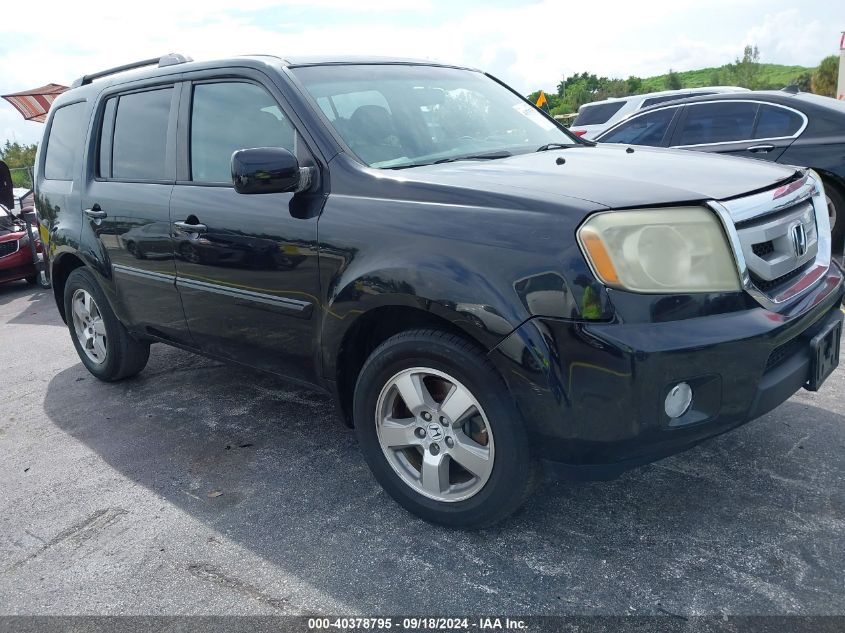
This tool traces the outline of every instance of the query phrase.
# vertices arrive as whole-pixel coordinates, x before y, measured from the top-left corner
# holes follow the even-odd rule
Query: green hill
[[[801,75],[805,73],[812,73],[814,68],[766,63],[759,63],[759,89],[780,89],[792,83]],[[719,67],[713,67],[694,70],[676,72],[680,79],[684,88],[697,87],[712,85],[731,85],[730,78],[730,64]],[[668,74],[664,74],[643,79],[642,86],[640,92],[652,92],[666,90]]]
[[[633,75],[626,79],[603,77],[588,72],[576,73],[562,79],[554,91],[545,90],[549,111],[554,115],[575,112],[582,104],[605,99],[609,97],[619,97],[667,90],[719,85],[726,86],[740,86],[755,89],[780,89],[791,84],[797,84],[802,91],[811,91],[811,78],[815,69],[796,65],[785,65],[757,62],[759,54],[756,48],[746,47],[743,57],[722,66],[683,71],[670,71],[665,74],[642,78]],[[539,90],[528,96],[532,101],[536,101]]]

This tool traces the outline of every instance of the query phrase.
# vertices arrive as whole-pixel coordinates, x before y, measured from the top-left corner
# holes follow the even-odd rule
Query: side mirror
[[[282,148],[266,148],[241,149],[232,154],[231,169],[235,190],[242,194],[255,194],[289,192],[299,192],[302,178],[298,160],[290,151]]]

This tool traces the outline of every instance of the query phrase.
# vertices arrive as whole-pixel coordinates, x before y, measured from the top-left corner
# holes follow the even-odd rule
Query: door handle
[[[205,233],[207,230],[207,226],[203,224],[198,223],[194,224],[181,221],[173,222],[174,226],[184,231],[194,233]]]
[[[774,145],[766,144],[762,145],[758,145],[749,147],[748,146],[747,151],[754,153],[767,153],[775,149]]]
[[[94,220],[101,220],[107,218],[107,213],[101,209],[99,205],[95,204],[92,208],[83,210],[85,215]]]

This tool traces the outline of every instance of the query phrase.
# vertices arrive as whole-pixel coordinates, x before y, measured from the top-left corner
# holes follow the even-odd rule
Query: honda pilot
[[[604,478],[684,449],[763,415],[803,388],[816,391],[838,364],[843,273],[832,257],[823,181],[809,169],[693,152],[590,142],[577,138],[498,79],[477,70],[422,61],[370,59],[288,59],[258,55],[198,63],[176,54],[84,76],[54,102],[37,158],[37,209],[49,240],[46,248],[56,303],[84,367],[104,382],[125,379],[142,372],[154,342],[261,369],[333,395],[376,479],[398,503],[428,521],[468,528],[492,524],[519,508],[541,468],[566,477]]]

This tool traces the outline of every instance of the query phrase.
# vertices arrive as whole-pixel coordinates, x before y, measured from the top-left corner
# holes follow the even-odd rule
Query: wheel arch
[[[826,187],[831,185],[835,187],[841,195],[845,197],[845,178],[835,173],[825,169],[811,168],[815,171],[822,177],[823,183]]]
[[[68,252],[55,255],[51,258],[50,275],[51,283],[56,304],[63,321],[67,323],[64,304],[64,292],[68,278],[73,270],[85,266],[85,262],[75,253]]]
[[[492,347],[479,332],[473,332],[473,326],[462,327],[460,315],[456,313],[451,315],[445,310],[431,309],[412,301],[398,301],[394,303],[378,305],[359,313],[345,329],[331,333],[329,339],[335,341],[332,345],[334,353],[328,354],[328,365],[324,364],[324,372],[327,378],[335,383],[339,408],[345,425],[352,427],[352,406],[355,384],[365,362],[374,349],[393,335],[412,329],[431,328],[455,334],[475,345],[486,354]]]

